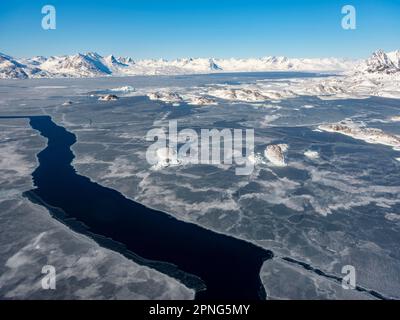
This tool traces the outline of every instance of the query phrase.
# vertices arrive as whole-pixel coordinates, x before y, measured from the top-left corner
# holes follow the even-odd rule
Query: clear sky
[[[0,52],[19,57],[26,57],[36,55],[55,55],[94,51],[104,55],[109,53],[137,58],[214,57],[257,57],[269,55],[283,55],[291,57],[365,57],[378,48],[386,50],[400,49],[400,0],[215,0],[114,0],[110,1],[100,0],[47,0],[43,1],[29,0],[0,0]],[[347,4],[353,5],[357,11],[357,30],[344,30],[341,26],[341,7]],[[55,5],[56,10],[57,26],[56,30],[42,30],[41,25],[42,18],[41,7],[47,4]]]

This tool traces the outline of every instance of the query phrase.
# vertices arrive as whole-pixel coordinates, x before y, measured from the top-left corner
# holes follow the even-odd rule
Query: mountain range
[[[381,50],[377,50],[366,61],[334,58],[292,58],[271,56],[259,58],[239,59],[188,58],[171,60],[157,59],[135,60],[129,57],[102,56],[95,52],[79,53],[74,55],[52,56],[48,57],[36,56],[31,58],[19,59],[0,53],[0,78],[7,79],[70,77],[95,77],[114,76],[147,75],[193,74],[200,73],[231,72],[285,71],[343,72],[355,70],[360,72],[390,74],[400,72],[400,51],[386,53]]]

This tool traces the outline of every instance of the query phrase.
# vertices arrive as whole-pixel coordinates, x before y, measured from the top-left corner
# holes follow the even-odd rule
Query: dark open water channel
[[[76,141],[76,136],[62,127],[55,124],[49,116],[18,117],[29,118],[31,127],[39,131],[42,136],[48,139],[48,146],[38,154],[39,165],[32,175],[36,189],[24,193],[30,200],[47,207],[53,216],[76,231],[88,235],[103,246],[119,252],[140,264],[149,266],[177,279],[187,286],[196,290],[196,299],[263,299],[267,296],[259,276],[262,263],[273,256],[272,252],[263,249],[250,243],[211,231],[190,223],[182,222],[163,212],[152,209],[128,199],[115,190],[102,186],[77,173],[71,164],[74,156],[70,148]]]

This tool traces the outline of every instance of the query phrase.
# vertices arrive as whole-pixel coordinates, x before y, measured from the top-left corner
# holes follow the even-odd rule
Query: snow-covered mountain
[[[386,53],[382,50],[377,50],[379,51],[374,52],[371,57],[364,61],[357,67],[358,71],[371,74],[389,74],[387,75],[393,74],[400,73],[400,50],[390,52]]]
[[[46,77],[51,76],[45,72],[41,69],[37,67],[34,63],[25,64],[24,62],[20,62],[13,58],[7,55],[0,53],[0,79],[24,79],[34,77]]]
[[[90,53],[84,54],[78,54],[70,56],[53,56],[49,57],[46,61],[39,65],[40,68],[55,76],[69,77],[90,77],[111,75],[111,71],[105,62],[105,59],[96,53]]]
[[[157,59],[148,59],[136,61],[129,57],[102,56],[94,52],[90,52],[83,54],[45,57],[41,56],[19,60],[0,53],[0,78],[15,78],[58,77],[91,77],[114,76],[147,75],[191,74],[200,73],[277,71],[304,71],[327,72],[351,72],[355,69],[359,72],[378,73],[394,73],[399,71],[400,61],[400,51],[386,53],[377,50],[368,60],[362,62],[354,60],[331,58],[320,58],[307,59],[280,57],[271,56],[259,58],[239,59],[188,58],[171,60]]]
[[[303,58],[304,59],[283,57],[267,56],[269,57],[244,59],[217,59],[216,63],[224,70],[232,72],[245,71],[323,71],[327,72],[332,71],[339,72],[348,70],[354,67],[356,61],[347,59],[327,58],[315,58],[311,59]]]
[[[28,78],[28,74],[24,71],[24,67],[23,65],[19,63],[11,57],[0,53],[0,78]]]

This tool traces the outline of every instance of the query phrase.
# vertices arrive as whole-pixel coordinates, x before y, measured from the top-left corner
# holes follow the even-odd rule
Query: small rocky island
[[[102,101],[114,101],[119,99],[118,96],[117,96],[113,94],[109,94],[99,97],[99,99],[97,100]]]

